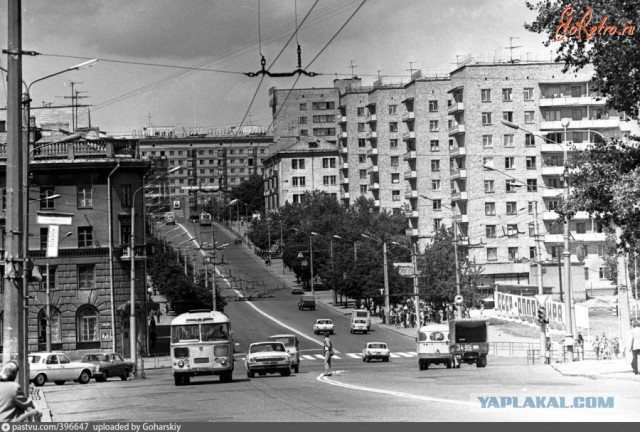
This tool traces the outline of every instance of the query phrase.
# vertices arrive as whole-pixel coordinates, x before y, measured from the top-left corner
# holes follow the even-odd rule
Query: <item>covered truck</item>
[[[486,320],[482,319],[470,319],[455,319],[449,321],[449,348],[456,367],[459,367],[461,363],[471,364],[476,363],[477,367],[485,367],[487,363],[487,357],[489,350],[487,326]]]

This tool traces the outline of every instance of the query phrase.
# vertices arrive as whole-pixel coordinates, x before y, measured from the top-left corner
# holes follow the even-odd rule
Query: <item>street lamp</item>
[[[419,287],[418,283],[417,262],[417,246],[413,242],[412,249],[397,242],[390,242],[393,244],[409,251],[411,255],[413,271],[413,285],[415,301],[415,309],[417,326],[417,337],[416,341],[420,340],[419,339],[420,330],[421,322],[420,318],[419,297]]]
[[[389,319],[390,317],[390,307],[389,288],[389,284],[387,262],[387,242],[364,234],[360,234],[363,237],[383,244],[383,266],[384,288],[385,310],[385,322],[388,326],[390,323]]]
[[[160,180],[168,175],[181,169],[182,167],[178,166],[171,169],[164,174],[155,178],[144,184],[135,191],[132,196],[131,219],[130,263],[130,327],[129,331],[130,347],[130,353],[134,368],[134,376],[137,376],[137,348],[136,344],[137,340],[137,336],[135,310],[135,279],[136,275],[135,266],[135,239],[136,225],[135,221],[136,195],[148,185],[156,181]]]

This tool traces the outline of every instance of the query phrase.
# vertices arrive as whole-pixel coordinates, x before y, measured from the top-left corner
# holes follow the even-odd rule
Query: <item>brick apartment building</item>
[[[562,73],[562,65],[548,62],[467,62],[446,76],[426,76],[417,71],[407,85],[386,83],[379,79],[370,86],[363,86],[357,77],[334,81],[334,87],[290,90],[270,89],[270,104],[274,118],[274,138],[277,143],[282,137],[314,135],[332,142],[331,132],[335,129],[341,159],[338,165],[341,201],[347,204],[361,195],[373,198],[378,208],[407,215],[407,234],[418,241],[421,249],[440,225],[456,224],[460,240],[470,259],[483,266],[487,283],[536,284],[536,276],[533,272],[536,244],[534,217],[537,206],[544,273],[544,283],[559,292],[556,262],[563,246],[562,223],[555,211],[562,193],[564,130],[560,120],[569,117],[566,141],[582,147],[597,134],[626,138],[636,126],[614,111],[604,111],[604,102],[589,88],[593,69],[587,68],[577,73]],[[586,289],[595,294],[611,289],[603,263],[605,230],[584,214],[578,214],[571,220],[572,246],[572,280],[579,299]],[[586,248],[585,263],[579,263],[574,252],[579,244]],[[523,129],[517,130],[502,124],[503,118]],[[335,115],[335,123],[325,123]]]

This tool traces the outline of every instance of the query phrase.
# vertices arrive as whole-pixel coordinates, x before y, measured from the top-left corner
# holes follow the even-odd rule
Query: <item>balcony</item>
[[[380,207],[380,200],[378,199],[376,200],[374,200],[374,207]]]
[[[402,135],[402,140],[404,141],[411,140],[415,140],[416,137],[415,132],[416,131],[410,131],[408,132],[404,132]]]
[[[344,154],[348,154],[348,148],[347,146],[343,146],[342,148],[341,146],[340,153]]]
[[[564,238],[563,234],[545,234],[544,237],[544,242],[547,243],[563,243],[564,239]]]
[[[375,131],[370,131],[365,134],[365,139],[377,139],[377,132]]]
[[[416,228],[407,228],[405,234],[407,236],[411,237],[415,237],[419,236],[419,230]]]
[[[414,170],[404,171],[404,178],[405,180],[410,179],[416,179],[417,177],[417,171]]]
[[[541,174],[544,176],[561,176],[564,172],[565,169],[563,165],[559,165],[561,166],[543,166],[541,170]]]
[[[134,260],[146,260],[147,258],[146,249],[146,245],[136,245],[134,248],[134,255],[135,253]],[[131,247],[126,247],[121,249],[123,254],[119,257],[121,261],[126,261],[131,259]]]
[[[30,153],[32,161],[41,161],[70,160],[79,161],[112,158],[139,158],[139,140],[117,139],[119,140],[99,140],[91,141],[81,140],[75,141],[39,144],[35,146],[31,145],[31,149]],[[0,162],[6,162],[6,146],[0,146]]]
[[[336,139],[346,139],[348,137],[348,133],[346,131],[342,131],[338,133],[336,137],[338,138]]]
[[[455,113],[460,111],[464,111],[464,103],[462,102],[458,102],[456,103],[452,103],[452,104],[448,109],[448,114],[451,115]]]
[[[401,116],[403,122],[407,122],[415,120],[415,113],[411,111],[403,114],[402,117]]]
[[[372,166],[367,169],[367,173],[369,174],[371,173],[375,173],[379,172],[379,167],[377,165],[373,165],[375,166]]]
[[[344,199],[348,199],[350,198],[350,194],[349,192],[345,192],[341,194],[341,198]]]
[[[462,134],[465,133],[465,125],[463,124],[455,123],[449,128],[448,135],[451,136],[458,134]]]
[[[576,143],[568,141],[561,144],[557,143],[554,144],[545,142],[541,146],[541,152],[548,153],[564,153],[565,145],[568,153],[577,150],[586,150],[588,146],[593,143],[587,141],[580,143]]]
[[[539,99],[539,107],[553,107],[574,106],[578,106],[595,105],[604,106],[606,102],[604,98],[598,100],[594,97],[588,96],[582,96],[578,97],[563,97],[543,98]]]
[[[591,232],[587,233],[576,233],[572,230],[571,235],[576,241],[591,242],[604,242],[606,239],[606,234],[604,233]]]
[[[346,123],[347,121],[347,117],[345,116],[340,116],[339,121],[339,123]]]
[[[376,122],[377,121],[377,117],[376,114],[372,114],[367,117],[366,118],[365,122],[368,123]]]
[[[572,120],[567,129],[569,131],[576,129],[581,130],[588,129],[611,128],[620,128],[620,121],[619,117],[612,117],[608,119],[594,119]],[[561,121],[542,121],[540,124],[540,129],[545,130],[564,130]]]
[[[546,188],[542,188],[542,194],[543,198],[555,198],[559,196],[563,193],[563,189],[559,188],[550,188],[544,187]]]
[[[452,193],[451,197],[452,201],[467,201],[468,199],[468,195],[467,191],[459,191]]]
[[[415,209],[408,212],[408,217],[413,218],[418,218],[419,216],[419,210]]]
[[[543,221],[557,221],[560,217],[560,215],[556,212],[552,210],[546,210],[548,211],[543,211],[541,216]]]
[[[450,153],[450,156],[454,157],[455,156],[461,156],[466,155],[466,147],[462,146],[456,147],[454,146]]]
[[[457,215],[453,215],[452,220],[458,223],[468,223],[469,221],[469,216],[465,214],[466,215],[462,215],[456,214]]]
[[[379,190],[380,188],[380,187],[379,183],[375,182],[371,184],[370,183],[369,189],[372,190]]]
[[[465,169],[459,169],[457,170],[452,170],[451,173],[451,179],[454,180],[463,178],[467,178],[467,170]]]
[[[376,146],[375,148],[368,149],[366,153],[367,157],[378,156],[378,149]]]
[[[348,169],[349,167],[349,166],[348,162],[343,162],[342,167],[342,169]]]
[[[404,153],[403,158],[403,160],[407,161],[410,160],[415,160],[417,156],[417,152],[414,150]]]
[[[347,177],[341,176],[340,179],[340,184],[344,184],[348,185],[349,183],[349,177]]]
[[[418,191],[416,190],[407,190],[405,193],[405,199],[417,199],[418,197]]]

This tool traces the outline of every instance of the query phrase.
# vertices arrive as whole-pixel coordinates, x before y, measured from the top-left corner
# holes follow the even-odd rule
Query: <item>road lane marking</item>
[[[387,395],[428,402],[433,402],[472,407],[479,407],[478,404],[468,401],[462,401],[458,400],[437,398],[426,396],[422,396],[390,390],[386,390],[343,383],[335,381],[331,379],[323,374],[320,374],[317,378],[318,381],[335,386],[354,390]],[[341,371],[337,371],[332,374],[338,376]]]
[[[401,356],[397,354],[393,353],[390,353],[390,357],[393,358],[400,358]]]
[[[302,355],[301,357],[306,360],[315,360],[315,358],[313,356],[309,355]]]
[[[416,355],[416,353],[412,353],[398,352],[397,354],[404,357],[415,357]]]
[[[350,353],[347,354],[347,355],[352,358],[358,359],[359,358],[358,354]]]

